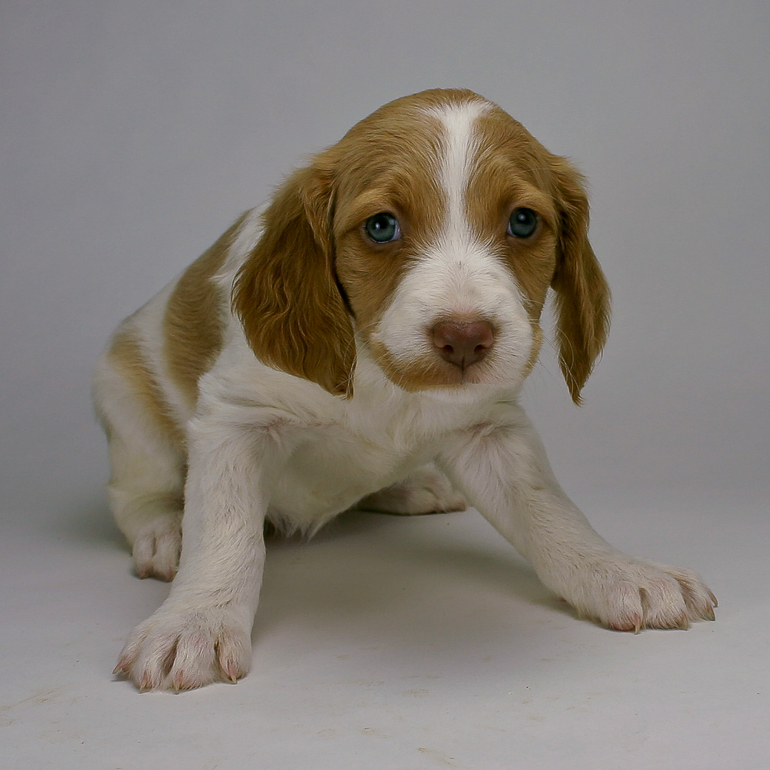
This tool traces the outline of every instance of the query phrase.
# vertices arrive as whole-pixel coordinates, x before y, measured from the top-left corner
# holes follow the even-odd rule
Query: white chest
[[[409,441],[395,431],[384,430],[378,434],[363,436],[337,425],[307,429],[291,454],[273,488],[270,506],[271,513],[303,529],[320,525],[333,516],[349,508],[364,496],[397,482],[434,456],[440,443],[435,436],[411,436]]]

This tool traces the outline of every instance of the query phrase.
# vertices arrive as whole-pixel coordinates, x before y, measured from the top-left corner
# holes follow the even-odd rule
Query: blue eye
[[[516,208],[509,218],[508,234],[517,238],[528,238],[533,235],[537,228],[538,222],[538,216],[533,210],[526,208]]]
[[[401,233],[398,221],[392,214],[383,212],[370,217],[365,223],[365,229],[368,236],[375,242],[381,244],[390,242],[399,238]]]

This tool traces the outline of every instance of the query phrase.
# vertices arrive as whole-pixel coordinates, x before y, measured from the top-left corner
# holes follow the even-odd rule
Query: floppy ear
[[[352,325],[334,271],[333,240],[331,230],[332,173],[323,171],[315,164],[293,174],[279,190],[263,216],[263,235],[235,278],[232,296],[233,309],[241,321],[246,338],[258,359],[278,369],[314,382],[335,395],[352,396],[352,376],[355,363],[355,345]]]
[[[553,157],[551,163],[556,182],[556,197],[561,217],[557,264],[551,285],[555,292],[561,368],[574,403],[581,404],[580,393],[592,370],[596,359],[604,346],[609,329],[610,293],[607,282],[588,240],[589,207],[581,176],[565,159]]]

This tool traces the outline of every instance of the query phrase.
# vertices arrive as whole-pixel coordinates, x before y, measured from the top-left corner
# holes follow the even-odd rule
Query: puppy
[[[531,562],[542,582],[584,616],[617,630],[687,627],[690,621],[714,617],[715,598],[695,573],[634,558],[613,548],[597,534],[555,481],[539,439],[516,399],[535,363],[542,340],[540,317],[549,287],[555,295],[561,367],[575,403],[606,339],[609,310],[609,290],[587,238],[588,206],[581,178],[566,160],[551,154],[502,109],[467,90],[431,90],[388,103],[352,128],[342,140],[289,177],[264,212],[248,211],[181,276],[120,325],[97,366],[93,393],[108,438],[111,473],[109,489],[114,516],[131,545],[137,574],[175,581],[166,602],[129,636],[115,671],[143,689],[191,689],[217,680],[236,681],[250,670],[250,635],[259,595],[265,555],[263,532],[266,521],[285,531],[312,532],[353,505],[407,514],[462,509],[466,500]]]

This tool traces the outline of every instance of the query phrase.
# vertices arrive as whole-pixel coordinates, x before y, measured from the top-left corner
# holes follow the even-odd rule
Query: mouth
[[[392,382],[408,392],[447,389],[455,390],[480,385],[500,384],[500,378],[494,374],[493,362],[488,358],[468,364],[461,360],[458,364],[445,361],[436,351],[408,358],[394,356],[381,342],[374,340],[370,347],[375,361]]]

